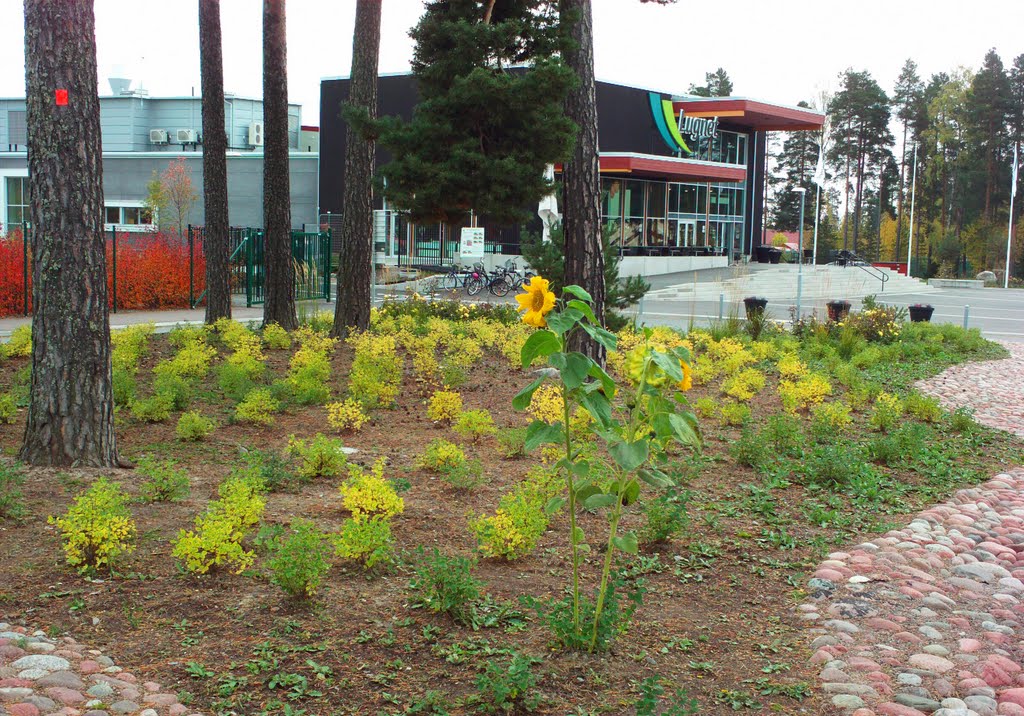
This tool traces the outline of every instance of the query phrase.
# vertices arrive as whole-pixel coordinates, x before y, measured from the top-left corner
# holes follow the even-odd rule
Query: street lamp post
[[[801,314],[802,284],[803,248],[804,214],[806,189],[803,187],[798,187],[793,190],[800,194],[800,214],[798,240],[798,274],[797,287],[796,310],[796,320],[800,320]]]

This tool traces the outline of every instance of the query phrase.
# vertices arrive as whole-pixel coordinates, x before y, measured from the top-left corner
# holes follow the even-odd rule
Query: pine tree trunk
[[[579,127],[573,153],[563,170],[563,225],[565,248],[565,285],[577,284],[587,290],[593,299],[593,308],[599,321],[603,323],[605,306],[604,261],[600,220],[600,187],[597,109],[594,70],[591,0],[560,0],[560,17],[570,41],[565,53],[566,65],[576,72],[580,84],[570,90],[565,103],[565,114]],[[605,362],[605,349],[581,331],[576,331],[570,347],[588,355],[603,366]]]
[[[266,282],[264,324],[277,323],[288,331],[297,328],[295,304],[295,278],[291,247],[290,186],[289,167],[287,78],[285,0],[263,0],[263,39],[264,135],[264,227]]]
[[[351,326],[364,331],[369,327],[371,297],[373,221],[372,188],[375,142],[363,136],[350,122],[346,130],[346,148],[340,261],[338,279],[338,293],[333,334],[344,337]],[[381,0],[357,0],[353,47],[353,57],[348,102],[352,107],[364,109],[371,118],[376,117],[377,103],[377,74],[380,38]]]
[[[895,259],[898,263],[901,254],[900,250],[903,218],[904,187],[905,183],[906,153],[906,139],[908,128],[908,121],[904,121],[904,128],[901,158],[897,212],[898,216],[895,243]]]
[[[93,0],[25,0],[25,32],[29,180],[33,270],[32,371],[28,420],[20,458],[31,465],[116,467],[119,463],[114,427],[103,210],[102,161]]]
[[[229,231],[226,160],[227,142],[225,126],[222,49],[220,15],[220,0],[199,0],[199,22],[202,87],[203,183],[205,224],[203,241],[206,261],[206,322],[211,324],[221,318],[231,318],[231,299],[228,270],[229,248]]]

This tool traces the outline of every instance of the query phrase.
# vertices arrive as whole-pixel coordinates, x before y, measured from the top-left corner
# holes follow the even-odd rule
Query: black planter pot
[[[747,319],[751,320],[763,314],[767,305],[768,301],[766,298],[753,297],[744,298],[744,303]]]
[[[781,249],[775,247],[769,248],[769,264],[779,264],[783,253]]]
[[[909,315],[912,322],[929,322],[935,309],[932,305],[913,305],[908,308]]]
[[[849,313],[852,304],[849,301],[841,300],[836,301],[829,301],[826,305],[829,320],[836,322],[843,320]]]
[[[769,245],[758,245],[756,248],[756,259],[758,263],[770,263],[770,255],[773,247]]]

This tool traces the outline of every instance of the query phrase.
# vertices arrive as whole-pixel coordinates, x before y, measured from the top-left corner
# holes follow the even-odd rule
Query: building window
[[[5,216],[5,230],[15,226],[19,226],[29,220],[29,184],[28,177],[5,177],[5,185],[6,207],[3,216]]]
[[[27,131],[26,110],[9,110],[7,114],[8,116],[8,144],[27,146]]]
[[[124,205],[116,206],[108,204],[105,208],[105,227],[108,231],[116,226],[118,230],[133,231],[157,231],[157,224],[150,209],[140,205]]]

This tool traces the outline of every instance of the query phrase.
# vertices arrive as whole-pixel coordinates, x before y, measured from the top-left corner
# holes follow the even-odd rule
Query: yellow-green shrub
[[[281,408],[279,402],[273,398],[269,389],[265,388],[251,390],[235,408],[235,419],[240,422],[256,424],[267,426],[273,424],[275,419],[273,414]]]
[[[75,498],[74,503],[63,517],[49,517],[48,522],[56,526],[62,533],[63,547],[68,564],[77,568],[80,573],[113,565],[119,557],[132,552],[136,529],[127,505],[127,497],[120,484],[100,478],[83,494]]]
[[[368,472],[358,465],[349,463],[349,477],[340,487],[344,507],[352,513],[353,519],[357,521],[376,517],[389,518],[404,511],[404,501],[384,477],[383,473],[386,462],[385,458],[379,458]]]
[[[344,401],[328,404],[326,407],[328,411],[328,422],[331,427],[340,430],[348,430],[359,431],[364,424],[369,421],[369,417],[364,412],[361,404],[354,399],[350,398]]]
[[[896,425],[905,410],[902,401],[894,394],[883,392],[876,397],[874,407],[869,419],[869,424],[878,430],[887,431]]]
[[[174,405],[173,396],[167,393],[157,393],[148,398],[135,400],[131,404],[132,416],[137,420],[145,422],[161,422],[169,418]]]
[[[482,356],[482,350],[479,344],[472,338],[468,336],[452,336],[446,340],[444,359],[444,364],[466,370],[473,366]]]
[[[463,466],[466,462],[466,454],[456,445],[441,438],[431,441],[424,453],[416,459],[416,467],[436,472],[450,472]]]
[[[799,411],[808,409],[814,405],[822,402],[826,396],[831,395],[832,391],[831,383],[823,376],[815,373],[808,373],[795,382],[788,380],[781,380],[778,390],[784,410],[794,414]]]
[[[264,374],[266,367],[264,363],[265,357],[262,351],[262,345],[259,337],[250,331],[246,330],[233,336],[232,343],[234,347],[234,352],[226,358],[226,363],[239,369],[251,380],[257,380]]]
[[[179,349],[192,345],[199,344],[205,344],[209,335],[211,329],[205,325],[201,326],[180,325],[172,329],[168,336],[169,343]]]
[[[210,502],[205,513],[196,517],[194,531],[181,530],[173,545],[172,555],[182,562],[185,570],[198,574],[205,574],[215,567],[231,566],[236,574],[244,571],[254,562],[254,553],[243,548],[242,543],[248,529],[260,521],[265,508],[265,501],[261,494],[263,487],[261,482],[244,472],[228,478],[218,489],[220,499]]]
[[[287,384],[294,400],[302,405],[324,404],[330,397],[329,381],[331,372],[329,356],[337,341],[304,327],[295,333],[301,347],[290,360]]]
[[[483,437],[495,434],[498,431],[488,410],[476,410],[466,411],[461,414],[453,427],[456,433],[476,441]]]
[[[748,401],[764,388],[766,380],[765,376],[756,369],[750,368],[741,371],[728,378],[722,384],[720,391],[740,401]]]
[[[246,324],[227,318],[220,318],[213,324],[213,328],[219,335],[223,343],[229,348],[233,350],[238,350],[240,346],[249,343],[255,335],[251,329]]]
[[[528,367],[522,365],[521,356],[521,351],[524,344],[532,333],[534,329],[521,322],[517,322],[511,325],[503,327],[503,337],[500,343],[500,349],[503,355],[513,367],[517,368]]]
[[[718,411],[719,417],[723,424],[736,426],[745,424],[751,418],[751,411],[748,405],[731,401],[726,401],[721,404]]]
[[[535,391],[528,406],[527,411],[534,419],[550,424],[564,420],[564,406],[562,392],[559,386],[548,384],[544,384]]]
[[[216,349],[198,341],[187,344],[178,351],[173,358],[162,361],[154,367],[155,375],[170,374],[185,378],[191,378],[202,379],[207,375],[211,361],[217,354]]]
[[[402,376],[402,364],[397,352],[397,345],[394,336],[377,336],[367,332],[354,335],[347,340],[353,346],[355,353],[349,376],[348,392],[366,408],[391,406],[397,398]]]
[[[322,582],[330,567],[328,560],[330,546],[327,535],[320,530],[313,521],[297,519],[292,522],[290,534],[283,538],[278,545],[267,565],[271,573],[271,582],[280,587],[293,597],[310,597],[314,595]]]
[[[156,328],[151,324],[138,324],[111,332],[111,358],[113,370],[122,369],[134,374],[141,360],[147,354],[149,339]]]
[[[781,377],[790,380],[802,377],[807,374],[807,367],[795,353],[786,353],[778,360],[777,367]]]
[[[940,403],[936,398],[914,391],[907,395],[903,402],[904,412],[926,422],[939,422],[942,418],[943,412]]]
[[[709,418],[715,415],[718,407],[716,402],[713,398],[706,397],[695,399],[694,404],[694,411],[701,417]]]
[[[215,420],[205,417],[197,411],[192,411],[181,414],[176,427],[176,434],[179,440],[186,441],[201,441],[214,432],[216,425]]]
[[[337,535],[333,538],[336,554],[341,559],[361,562],[367,570],[378,563],[391,561],[393,553],[393,542],[389,519],[376,516],[366,519],[349,519],[344,521]]]
[[[264,326],[262,330],[262,339],[267,348],[273,350],[284,350],[291,347],[291,338],[286,330],[276,323],[271,323]]]
[[[462,413],[463,403],[461,395],[457,391],[439,390],[434,392],[429,400],[427,413],[429,418],[433,421],[440,422],[451,422],[457,420]]]
[[[828,402],[816,405],[811,409],[812,415],[812,425],[816,434],[822,436],[832,435],[846,429],[852,422],[850,407],[841,402]]]
[[[13,329],[8,341],[0,345],[0,357],[12,358],[15,357],[27,357],[31,355],[32,348],[31,331],[31,324],[24,324]]]
[[[341,440],[330,438],[318,432],[311,440],[298,439],[293,435],[289,436],[286,450],[288,454],[298,458],[300,463],[296,471],[299,476],[306,480],[311,480],[317,477],[333,477],[341,474],[347,463],[347,457],[343,451],[343,444]]]
[[[495,514],[489,517],[482,515],[470,518],[469,526],[477,540],[480,552],[489,557],[500,557],[511,560],[527,555],[533,551],[548,525],[549,517],[544,510],[548,500],[559,492],[560,486],[557,475],[554,471],[538,467],[530,470],[525,480],[501,498]]]
[[[0,393],[0,423],[7,424],[13,424],[17,413],[17,406],[13,394],[9,393]]]

